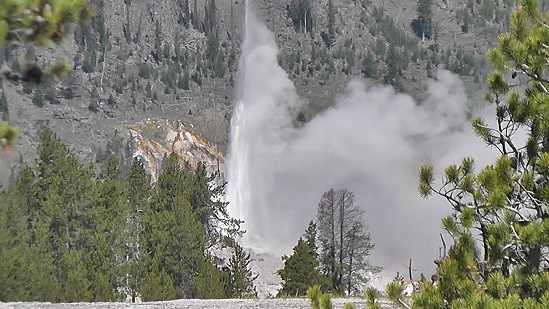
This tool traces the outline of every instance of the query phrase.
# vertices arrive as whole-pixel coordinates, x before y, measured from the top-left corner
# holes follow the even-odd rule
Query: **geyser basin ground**
[[[172,301],[134,304],[124,303],[81,303],[61,304],[39,303],[0,303],[0,309],[34,309],[38,308],[49,309],[65,309],[69,308],[82,309],[128,309],[132,308],[141,309],[172,309],[176,308],[195,309],[201,309],[205,308],[212,309],[291,309],[310,308],[310,303],[306,299],[258,299],[254,300],[232,299],[208,300],[185,299]],[[356,308],[365,308],[365,301],[360,299],[333,299],[334,308],[343,308],[344,304],[349,302],[355,304]],[[382,304],[382,308],[396,308],[386,303]]]

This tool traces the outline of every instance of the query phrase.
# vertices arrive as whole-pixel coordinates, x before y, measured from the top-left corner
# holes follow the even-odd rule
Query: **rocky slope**
[[[86,161],[97,160],[117,131],[124,141],[131,141],[129,132],[121,132],[120,127],[142,122],[149,118],[193,123],[193,130],[224,152],[227,148],[230,119],[238,77],[236,71],[244,18],[243,1],[228,0],[206,1],[186,0],[152,1],[111,0],[107,1],[89,0],[96,14],[88,26],[75,27],[74,33],[64,45],[40,50],[27,46],[3,46],[0,62],[16,70],[30,60],[48,64],[60,56],[74,61],[74,69],[66,80],[51,80],[41,87],[3,83],[3,91],[8,103],[8,111],[2,111],[3,116],[18,124],[24,131],[13,154],[2,154],[0,170],[5,183],[14,164],[21,158],[30,163],[40,130],[45,127],[53,128]],[[351,77],[359,77],[390,84],[417,97],[425,94],[425,82],[437,65],[443,65],[461,75],[473,95],[479,92],[480,84],[489,67],[484,58],[485,51],[493,45],[499,32],[503,31],[509,22],[508,13],[516,2],[508,0],[456,1],[448,0],[434,0],[432,4],[434,33],[431,39],[422,40],[414,31],[414,23],[418,16],[417,1],[393,0],[333,0],[333,24],[330,25],[328,0],[310,0],[311,19],[305,28],[291,18],[292,1],[257,0],[253,2],[274,34],[280,47],[280,63],[295,82],[301,96],[309,102],[302,115],[305,121],[332,104],[334,95],[341,91]],[[325,38],[332,27],[335,39],[328,48]]]

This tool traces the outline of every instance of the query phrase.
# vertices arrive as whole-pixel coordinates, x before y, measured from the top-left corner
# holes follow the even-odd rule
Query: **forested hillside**
[[[49,127],[74,149],[78,157],[87,161],[104,159],[100,155],[121,125],[143,122],[148,117],[182,121],[224,151],[228,143],[229,124],[235,93],[236,70],[242,37],[241,27],[244,19],[243,1],[221,0],[175,0],[171,1],[89,0],[89,4],[94,14],[90,21],[69,27],[67,39],[60,46],[38,47],[28,44],[1,44],[0,63],[16,74],[34,62],[43,65],[52,64],[60,57],[74,67],[64,79],[47,77],[39,86],[26,82],[12,83],[4,79],[0,99],[0,110],[3,119],[16,123],[24,131],[12,156],[4,154],[0,169],[6,180],[20,153],[30,163],[41,131]],[[328,0],[299,0],[269,1],[252,1],[273,33],[281,49],[279,62],[295,81],[300,94],[308,103],[298,120],[307,122],[317,113],[333,104],[333,96],[343,88],[349,78],[357,77],[392,86],[398,91],[407,92],[418,98],[425,97],[426,79],[432,77],[437,67],[442,66],[460,75],[467,84],[471,96],[477,95],[490,68],[484,54],[495,42],[498,34],[509,27],[508,12],[517,4],[511,0],[434,1]],[[129,138],[126,130],[118,131],[123,139]]]

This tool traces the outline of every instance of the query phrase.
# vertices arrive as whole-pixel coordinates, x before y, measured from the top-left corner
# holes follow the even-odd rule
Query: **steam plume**
[[[384,267],[393,273],[397,270],[403,271],[403,265],[411,257],[419,270],[428,274],[434,270],[432,261],[438,254],[440,226],[440,219],[451,210],[441,199],[422,200],[417,190],[419,166],[430,163],[440,169],[449,163],[456,163],[476,149],[479,158],[490,158],[470,128],[466,115],[477,112],[468,107],[467,100],[461,81],[449,72],[439,71],[436,80],[430,81],[427,99],[419,104],[407,95],[395,93],[392,88],[380,86],[369,88],[360,80],[352,81],[345,92],[338,97],[333,107],[318,115],[298,130],[291,124],[302,104],[293,84],[277,62],[277,47],[272,33],[248,11],[246,21],[246,35],[240,62],[239,97],[232,120],[231,141],[228,168],[228,197],[230,214],[242,219],[247,232],[243,241],[245,245],[277,253],[288,253],[311,220],[316,218],[317,205],[323,192],[331,188],[345,188],[355,193],[357,203],[366,210],[368,223],[376,247],[372,256],[373,263]]]

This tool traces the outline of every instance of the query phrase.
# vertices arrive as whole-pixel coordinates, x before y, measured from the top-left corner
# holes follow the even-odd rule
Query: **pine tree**
[[[0,119],[3,121],[8,121],[9,119],[9,110],[8,101],[3,89],[2,88],[0,84],[0,111],[1,117]]]
[[[443,228],[453,237],[454,245],[442,259],[437,260],[439,280],[436,287],[426,284],[419,294],[414,297],[414,305],[427,308],[441,307],[445,302],[454,308],[464,308],[476,306],[499,308],[544,308],[549,306],[547,277],[548,263],[547,229],[549,222],[547,214],[549,165],[549,136],[547,112],[548,83],[543,77],[547,69],[549,39],[546,16],[542,17],[537,0],[521,0],[521,5],[511,14],[511,32],[500,36],[498,47],[487,54],[495,69],[487,79],[489,93],[485,96],[495,112],[495,126],[488,125],[482,118],[475,119],[472,124],[478,136],[499,155],[494,163],[483,168],[479,173],[475,172],[473,158],[466,158],[458,165],[450,165],[445,169],[441,188],[434,186],[433,168],[428,166],[421,167],[419,190],[424,197],[434,193],[443,197],[450,203],[453,213],[442,220]],[[504,73],[510,73],[511,79],[519,77],[529,84],[525,88],[514,86]]]
[[[32,101],[35,106],[39,107],[43,107],[45,102],[44,97],[43,91],[41,87],[37,87],[36,91],[34,93]]]
[[[378,68],[373,54],[372,51],[368,51],[368,53],[363,57],[362,66],[362,71],[361,71],[364,76],[364,77],[369,78],[377,79],[379,77]]]
[[[421,36],[425,38],[430,39],[433,33],[432,16],[433,16],[432,9],[432,0],[419,0],[417,10]]]
[[[89,282],[86,288],[88,295],[90,301],[115,301],[118,297],[116,289],[116,275],[118,275],[115,268],[115,257],[110,246],[113,241],[105,234],[109,233],[98,229],[95,234],[91,236],[90,243],[90,247],[85,258],[85,266],[88,271],[88,277]]]
[[[86,271],[80,272],[81,267],[76,274],[72,263],[76,260],[81,264],[82,257],[75,258],[71,255],[78,253],[83,255],[89,243],[88,238],[90,231],[93,227],[93,218],[90,212],[93,196],[92,169],[78,163],[76,156],[49,130],[45,130],[41,136],[41,142],[38,148],[38,157],[35,172],[37,178],[36,185],[31,202],[31,209],[36,209],[33,219],[33,234],[34,242],[43,257],[51,261],[58,281],[72,280],[85,285]],[[62,299],[73,299],[68,293],[69,285],[59,285],[60,289],[56,292],[58,301]],[[82,297],[87,297],[83,293]]]
[[[144,301],[154,301],[171,300],[176,298],[178,294],[177,287],[174,286],[174,280],[158,260],[158,257],[153,257],[149,262],[149,269],[140,286],[139,293]]]
[[[202,225],[208,241],[209,246],[219,243],[226,237],[233,239],[241,235],[239,220],[230,217],[227,209],[228,203],[222,199],[226,186],[226,182],[220,182],[219,174],[215,173],[209,176],[204,163],[199,162],[194,172],[190,176],[190,181],[188,190],[190,203],[197,218]]]
[[[90,238],[90,247],[88,256],[86,258],[87,267],[89,270],[90,285],[89,289],[90,296],[93,301],[112,301],[116,300],[120,297],[117,292],[118,282],[123,275],[116,259],[123,254],[125,245],[128,240],[124,238],[125,224],[129,215],[129,208],[124,195],[124,190],[122,182],[119,161],[115,156],[110,156],[107,160],[104,172],[104,178],[102,182],[96,185],[96,192],[92,208],[94,225],[93,228],[94,233]]]
[[[57,284],[50,256],[47,252],[41,252],[43,247],[40,243],[40,238],[35,231],[34,226],[38,219],[39,210],[36,203],[36,192],[35,177],[30,167],[23,167],[15,183],[11,185],[7,193],[0,194],[0,276],[2,284],[0,288],[0,301],[55,301],[57,296],[55,288]]]
[[[234,298],[249,298],[257,296],[255,291],[254,282],[258,275],[254,275],[250,268],[251,259],[250,258],[250,254],[245,252],[243,249],[237,242],[234,247],[234,252],[229,261],[227,266],[229,270],[229,281],[228,283],[229,297]]]
[[[204,9],[205,13],[204,24],[204,31],[207,37],[213,36],[217,37],[217,10],[216,1],[214,0],[207,0]]]
[[[283,281],[281,290],[279,290],[279,295],[292,296],[305,296],[308,288],[317,284],[321,284],[322,277],[318,269],[318,265],[316,247],[316,225],[311,222],[303,237],[299,239],[297,244],[293,249],[293,254],[289,256],[283,256],[284,267],[277,272]]]
[[[178,80],[177,87],[180,89],[185,90],[189,90],[190,88],[190,75],[188,69],[185,69],[184,72],[183,76],[180,76]]]
[[[190,180],[187,172],[181,169],[176,155],[171,153],[157,181],[150,203],[150,207],[143,217],[144,238],[143,250],[146,254],[142,257],[149,265],[149,273],[156,267],[165,271],[171,279],[176,290],[176,297],[185,298],[196,297],[196,291],[194,287],[194,281],[199,272],[201,264],[204,258],[204,252],[206,244],[203,227],[193,211],[187,189]],[[158,278],[152,278],[156,280],[148,279],[141,285],[141,290],[146,290],[147,282],[157,283]],[[154,294],[148,296],[152,299],[158,298]]]
[[[333,4],[333,0],[328,0],[328,7],[327,5],[328,13],[327,11],[328,17],[328,42],[327,47],[331,49],[332,47],[335,43],[335,9]]]
[[[311,13],[312,9],[310,0],[292,0],[289,5],[288,9],[288,13],[293,22],[295,31],[306,31],[312,34],[313,28],[313,22]]]
[[[195,280],[196,296],[201,299],[217,299],[226,298],[225,280],[224,275],[213,262],[211,256],[206,256],[200,268],[198,275]]]
[[[25,258],[29,250],[28,246],[31,236],[27,228],[27,218],[25,214],[27,206],[22,203],[23,201],[20,188],[21,185],[25,186],[27,184],[21,183],[21,177],[16,187],[13,187],[9,195],[4,193],[0,194],[0,280],[2,283],[0,286],[0,300],[5,301],[28,300],[32,300],[29,283],[30,279],[29,273],[30,261]]]
[[[81,263],[82,259],[82,255],[80,251],[74,251],[70,253],[64,254],[58,265],[59,275],[58,282],[60,283],[57,287],[58,290],[56,302],[67,302],[90,301],[88,290],[90,283],[87,279],[85,266]]]
[[[142,250],[142,244],[144,235],[143,214],[149,212],[148,200],[151,195],[150,181],[150,177],[145,170],[142,162],[136,157],[132,162],[126,184],[124,197],[126,197],[129,207],[130,214],[125,225],[126,228],[124,236],[126,240],[123,254],[125,257],[125,265],[122,267],[127,277],[125,285],[133,303],[135,302],[138,295],[138,291],[146,271],[146,264],[143,258],[139,258],[146,253]]]

